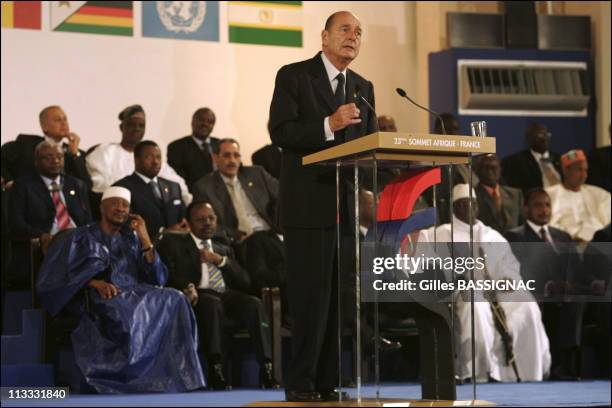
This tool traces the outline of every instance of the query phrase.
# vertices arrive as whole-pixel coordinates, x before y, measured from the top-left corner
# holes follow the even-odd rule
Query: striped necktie
[[[214,290],[220,293],[225,293],[226,287],[221,270],[215,265],[211,263],[207,263],[207,265],[209,276],[209,287]],[[212,248],[208,241],[201,241],[202,247],[207,250],[212,251]]]
[[[67,229],[71,227],[71,222],[69,214],[67,209],[64,203],[61,198],[60,193],[60,189],[57,183],[55,181],[50,184],[51,189],[51,193],[52,199],[56,212],[55,218],[57,223],[58,230],[62,230]]]

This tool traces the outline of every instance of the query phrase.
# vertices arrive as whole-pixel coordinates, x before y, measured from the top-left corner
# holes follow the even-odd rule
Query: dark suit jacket
[[[34,151],[37,145],[46,139],[44,137],[33,135],[19,134],[16,140],[7,143],[2,146],[1,153],[2,162],[1,167],[2,176],[6,180],[13,180],[27,174],[36,174],[36,170],[34,166]],[[79,149],[80,156],[75,157],[69,152],[67,143],[63,143],[62,146],[64,153],[64,173],[79,179],[85,183],[88,188],[91,188],[91,180],[87,171],[85,163],[85,152]]]
[[[190,282],[197,286],[201,279],[201,266],[199,250],[190,234],[163,234],[160,238],[157,248],[160,255],[169,272],[167,285],[176,289],[181,290],[185,289]],[[228,260],[225,266],[221,270],[225,282],[228,288],[246,292],[250,288],[251,282],[247,272],[236,260],[233,251],[230,247],[217,242],[213,240],[213,251],[222,256],[227,256]]]
[[[37,175],[26,175],[18,178],[10,192],[9,201],[9,225],[13,236],[33,238],[50,232],[56,215],[56,210],[49,191],[41,177]],[[89,202],[88,189],[82,181],[68,175],[63,175],[62,190],[68,212],[77,227],[87,224],[92,220]]]
[[[196,182],[193,187],[194,201],[205,201],[210,203],[215,211],[219,228],[225,231],[229,237],[235,239],[239,238],[238,227],[238,220],[226,186],[218,170],[205,176]],[[262,168],[258,166],[248,167],[242,166],[239,171],[238,178],[247,196],[261,217],[269,224],[271,228],[275,230],[274,211],[278,197],[278,181],[272,177]]]
[[[164,227],[168,227],[180,222],[185,215],[185,207],[181,197],[181,190],[179,184],[169,180],[159,177],[157,178],[163,200],[162,204],[156,199],[150,186],[140,177],[134,173],[131,175],[127,176],[116,182],[113,185],[127,188],[131,193],[131,198],[130,211],[143,217],[146,223],[148,232],[151,238],[154,239],[159,235],[160,228]]]
[[[524,195],[530,189],[543,186],[542,179],[542,173],[538,164],[529,149],[527,149],[506,158],[502,162],[502,177],[506,185],[516,188],[521,189]],[[550,151],[549,154],[552,162],[559,175],[562,176],[559,154]]]
[[[302,157],[321,150],[341,143],[342,141],[325,142],[324,118],[333,114],[338,109],[321,56],[317,54],[314,58],[282,67],[277,74],[274,93],[270,109],[269,129],[273,143],[283,149],[282,158],[280,194],[281,222],[284,227],[313,228],[329,227],[336,223],[336,215],[335,167],[331,166],[302,166]],[[373,84],[349,69],[346,80],[346,103],[355,102],[360,110],[361,123],[347,127],[344,136],[345,141],[349,141],[378,130],[376,116],[361,99],[355,100],[354,95],[357,90],[371,105],[375,106]]]
[[[191,135],[189,135],[171,142],[168,146],[167,151],[167,160],[169,165],[173,167],[176,172],[185,180],[191,193],[193,193],[193,184],[202,177],[213,171],[213,165],[212,156],[202,150],[194,140]],[[219,139],[209,136],[211,147],[218,143]]]
[[[248,270],[253,281],[254,289],[260,289],[266,287],[282,287],[286,280],[286,262],[285,247],[274,231],[261,231],[253,234],[247,238],[243,244],[245,255],[245,260],[244,264],[248,266]]]
[[[503,234],[507,231],[519,225],[521,217],[521,210],[523,202],[522,192],[517,189],[500,185],[500,193],[502,201],[502,209],[503,215],[498,212],[493,199],[486,190],[484,186],[479,183],[476,188],[476,192],[478,203],[479,212],[478,217],[485,225],[487,225]]]
[[[282,154],[280,149],[272,144],[267,145],[262,147],[252,154],[252,161],[253,165],[257,165],[262,167],[271,175],[277,179],[280,179],[281,166]]]
[[[10,238],[16,240],[11,243],[11,253],[10,264],[8,269],[7,280],[11,284],[21,288],[31,287],[32,283],[30,279],[30,246],[27,240],[40,236],[44,233],[50,233],[56,214],[56,210],[49,191],[39,174],[30,174],[19,177],[9,192],[8,207],[8,219]],[[62,184],[62,191],[68,212],[77,227],[84,225],[92,221],[87,187],[83,181],[64,174]]]
[[[610,193],[611,181],[612,178],[611,173],[611,162],[612,146],[606,146],[593,150],[589,158],[589,173],[587,183],[595,185],[605,189]]]
[[[514,244],[512,247],[518,259],[521,263],[521,274],[524,280],[531,279],[536,279],[536,291],[539,295],[543,294],[543,287],[548,280],[565,281],[576,281],[580,276],[582,269],[571,238],[565,231],[549,226],[548,228],[551,238],[557,249],[556,253],[550,245],[543,245],[543,241],[538,232],[534,231],[528,224],[524,224],[506,232],[505,237],[511,243],[526,243],[524,244]],[[530,245],[530,243],[540,243],[540,245]]]

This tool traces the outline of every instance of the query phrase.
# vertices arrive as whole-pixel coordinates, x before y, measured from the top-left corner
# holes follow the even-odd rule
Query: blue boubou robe
[[[79,227],[53,244],[43,262],[37,283],[37,288],[42,305],[54,316],[63,309],[83,310],[82,306],[74,304],[78,294],[91,279],[101,279],[111,283],[122,291],[119,295],[109,300],[103,300],[96,290],[89,288],[89,312],[82,312],[78,326],[72,333],[72,342],[77,363],[89,384],[102,393],[182,392],[204,387],[204,379],[197,353],[198,339],[196,321],[191,307],[186,297],[175,289],[158,287],[166,283],[168,272],[156,252],[154,263],[145,262],[136,233],[127,227],[112,237],[102,232],[99,223]]]

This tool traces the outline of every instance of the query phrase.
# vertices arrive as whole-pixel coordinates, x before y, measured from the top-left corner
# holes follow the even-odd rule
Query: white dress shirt
[[[339,71],[329,60],[322,51],[321,56],[330,84],[333,94],[335,94],[338,84],[337,75],[341,73],[345,76],[345,81],[344,85],[345,89],[345,96],[346,94],[346,82],[347,68],[343,71]],[[334,133],[331,129],[329,123],[329,116],[324,119],[325,139],[327,141],[334,141]]]
[[[54,179],[50,179],[46,177],[41,175],[41,177],[47,188],[52,198],[52,189],[51,185],[54,181],[60,189],[59,192],[60,198],[67,210],[68,211],[68,207],[61,187],[62,185],[61,180],[61,176],[59,175]],[[55,235],[59,231],[57,223],[57,217],[55,217],[53,223],[50,233],[51,235]],[[76,228],[76,225],[68,212],[70,222],[70,227]]]
[[[200,281],[197,285],[197,289],[205,289],[209,288],[209,275],[208,264],[205,262],[201,262],[201,277]],[[198,249],[204,249],[203,240],[197,237],[192,233],[190,233],[191,236]],[[212,243],[209,238],[208,243],[209,247],[212,248]]]

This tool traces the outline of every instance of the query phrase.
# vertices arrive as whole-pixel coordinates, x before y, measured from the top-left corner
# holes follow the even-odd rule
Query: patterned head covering
[[[579,149],[573,149],[561,156],[561,163],[563,168],[567,168],[575,163],[583,161],[587,161],[586,156],[583,150]]]

